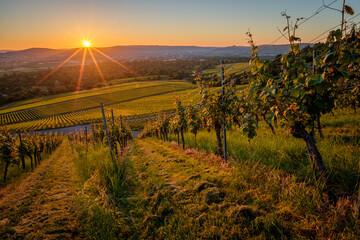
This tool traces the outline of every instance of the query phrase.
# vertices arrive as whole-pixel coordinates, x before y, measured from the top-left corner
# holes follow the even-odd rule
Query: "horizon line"
[[[216,46],[209,46],[189,45],[166,45],[148,44],[150,45],[142,44],[144,45],[139,44],[136,44],[132,45],[117,45],[109,46],[95,47],[98,48],[103,48],[124,47],[133,47],[137,46],[138,47],[142,46],[149,47],[188,47],[207,48],[219,48],[240,47],[252,47],[249,45],[236,45]],[[33,49],[40,49],[61,50],[70,50],[75,49],[82,48],[80,45],[79,47],[65,48],[60,48],[40,47],[33,47],[17,49],[0,49],[0,51],[23,51]],[[291,45],[286,43],[285,43],[283,44],[260,44],[256,46],[278,46]],[[301,43],[301,45],[313,45],[316,43]]]

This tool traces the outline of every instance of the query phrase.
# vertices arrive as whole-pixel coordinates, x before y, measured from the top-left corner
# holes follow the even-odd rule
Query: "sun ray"
[[[82,79],[84,67],[85,63],[86,57],[87,48],[84,48],[84,52],[83,54],[81,66],[79,74],[78,83],[76,91],[79,91],[80,89]]]
[[[81,82],[82,80],[84,67],[86,58],[86,53],[87,49],[86,47],[82,48],[84,49],[82,60],[82,61],[79,73],[78,81],[76,91],[76,95],[78,95],[80,90]],[[73,111],[77,111],[78,109],[77,110],[78,101],[78,97],[77,97],[74,102],[73,109]]]
[[[77,54],[81,49],[80,47],[78,50],[77,50],[71,55],[60,64],[57,67],[47,74],[41,79],[37,82],[36,81],[35,86],[46,80],[46,79],[52,75],[60,68]]]
[[[110,87],[109,86],[107,83],[107,82],[97,62],[97,61],[94,56],[92,52],[91,48],[87,48],[89,49],[89,52],[94,63],[98,71],[100,76],[102,79],[104,83],[106,88]],[[110,93],[110,99],[114,100],[114,97],[111,91]]]
[[[91,48],[89,48],[89,53],[98,71],[100,76],[106,87],[108,87],[107,81],[106,81],[100,68],[92,52]]]
[[[82,48],[79,48],[66,59],[50,72],[48,73],[33,85],[36,86],[43,82],[44,81],[52,75],[60,68],[66,63],[74,57],[81,49]],[[24,93],[22,94],[25,96],[30,92],[31,88],[30,88]]]
[[[135,72],[124,65],[120,63],[114,59],[109,56],[98,49],[96,48],[92,48],[96,51],[103,56],[107,58],[123,68],[124,69],[138,77],[140,77],[140,75]]]

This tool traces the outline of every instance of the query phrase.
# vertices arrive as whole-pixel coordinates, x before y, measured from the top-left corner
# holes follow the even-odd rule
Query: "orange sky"
[[[282,29],[285,22],[280,12],[286,9],[288,14],[294,17],[310,17],[322,4],[322,0],[304,0],[300,1],[290,0],[255,0],[251,1],[239,0],[225,0],[221,1],[213,0],[185,0],[181,1],[169,0],[108,0],[104,1],[96,0],[0,0],[0,49],[22,49],[34,47],[63,48],[71,48],[81,46],[82,40],[89,39],[94,46],[101,47],[119,45],[183,45],[214,46],[247,45],[246,33],[250,27],[257,44],[264,44],[272,42],[280,36],[277,27]],[[300,27],[298,34],[305,43],[312,40],[324,31],[340,23],[340,15],[336,12],[328,9],[323,11]],[[348,0],[347,3],[354,8],[356,15],[360,10],[360,0]],[[340,7],[341,1],[337,1],[331,7]],[[286,39],[280,39],[276,44],[286,43]],[[353,20],[359,22],[360,16]],[[325,3],[330,3],[334,0],[329,0]]]

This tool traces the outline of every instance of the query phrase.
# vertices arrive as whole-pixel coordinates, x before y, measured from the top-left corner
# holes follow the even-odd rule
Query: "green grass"
[[[68,111],[80,110],[86,108],[90,108],[94,105],[85,105],[96,101],[97,105],[101,100],[108,102],[114,103],[126,100],[135,93],[140,94],[139,97],[149,95],[171,91],[173,90],[190,88],[192,85],[179,81],[155,81],[151,82],[133,82],[96,89],[82,91],[55,95],[12,103],[1,107],[0,114],[8,113],[23,110],[36,110],[41,111],[52,110],[52,112],[56,112],[63,113],[64,111]],[[117,98],[121,96],[121,100]],[[43,109],[40,107],[46,107]]]
[[[242,62],[238,63],[230,64],[225,64],[224,67],[225,73],[231,74],[234,73],[239,73],[241,72],[250,70],[252,66],[247,62]],[[203,73],[208,74],[215,74],[220,75],[221,73],[221,65],[219,65],[215,67],[217,68],[212,69],[208,69],[203,72]]]
[[[76,150],[80,155],[74,159],[75,165],[79,176],[83,194],[76,199],[77,211],[82,226],[90,239],[115,239],[119,237],[120,232],[125,232],[128,227],[125,223],[127,219],[121,215],[117,215],[113,206],[115,201],[118,203],[126,204],[126,198],[131,190],[133,183],[131,176],[131,165],[126,162],[112,162],[107,146],[103,145],[90,147],[89,152],[85,154],[84,147],[73,145],[73,151]]]
[[[0,236],[2,236],[4,240],[10,237],[8,236],[12,236],[16,233],[12,226],[15,226],[21,221],[23,216],[31,212],[31,207],[39,200],[38,196],[40,191],[43,186],[38,182],[31,191],[29,195],[18,205],[16,211],[11,211],[11,213],[7,218],[9,221],[4,225],[0,226]]]
[[[335,207],[328,203],[320,185],[318,189],[309,181],[305,181],[293,174],[289,174],[253,160],[234,162],[230,165],[222,164],[220,159],[216,155],[190,149],[183,151],[174,144],[152,139],[134,140],[125,157],[115,164],[122,170],[117,170],[110,164],[107,150],[104,146],[93,149],[87,155],[79,149],[80,157],[76,163],[83,180],[83,191],[87,200],[81,199],[78,209],[82,213],[81,218],[88,236],[93,239],[113,239],[117,238],[132,239],[355,239],[360,233],[359,221],[353,215],[353,198],[341,198]]]
[[[132,82],[146,81],[163,80],[169,80],[169,77],[165,75],[151,75],[149,76],[134,77],[130,78],[117,79],[109,81],[109,84],[113,85],[116,84],[120,84]]]
[[[109,106],[109,108],[113,108],[117,115],[134,115],[132,116],[139,115],[145,115],[158,112],[165,111],[174,110],[175,106],[174,104],[177,97],[181,99],[184,104],[191,104],[200,101],[199,89],[195,88],[195,89],[186,90],[182,91],[168,93],[155,96],[151,96],[132,101],[131,102],[121,103]]]
[[[351,195],[355,194],[359,187],[360,177],[360,168],[359,161],[360,151],[359,147],[360,129],[360,116],[353,113],[347,110],[337,110],[334,117],[330,114],[325,115],[322,119],[324,138],[317,137],[317,145],[323,157],[326,166],[330,172],[331,182],[335,185],[338,195]],[[235,129],[227,131],[227,135],[228,155],[241,162],[249,160],[263,164],[295,175],[301,179],[313,179],[313,172],[311,168],[309,158],[306,151],[306,146],[303,140],[294,138],[289,132],[287,128],[280,128],[276,129],[276,135],[273,135],[267,125],[261,123],[258,130],[258,135],[249,144],[248,139]],[[189,133],[185,133],[185,141],[188,146],[193,148],[197,147],[204,150],[211,152],[217,152],[216,137],[214,132],[202,131],[197,136],[197,145],[196,147],[193,134]],[[176,142],[177,137],[172,134],[171,139]]]
[[[113,84],[111,86],[100,88],[96,88],[88,90],[84,90],[77,92],[72,92],[53,95],[14,102],[0,107],[0,114],[6,113],[8,112],[17,111],[25,109],[38,107],[51,104],[72,100],[79,98],[96,96],[99,95],[112,93],[118,91],[126,90],[134,88],[139,83],[142,87],[160,85],[164,83],[157,81],[147,81],[141,82],[142,79],[140,78],[140,82],[136,82],[137,78],[129,78],[127,79],[120,79],[111,81],[109,84]]]

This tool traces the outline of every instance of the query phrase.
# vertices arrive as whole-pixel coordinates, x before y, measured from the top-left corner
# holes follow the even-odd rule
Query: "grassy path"
[[[240,204],[233,200],[235,194],[232,182],[235,169],[221,165],[217,156],[198,152],[194,150],[188,150],[184,151],[171,147],[169,143],[162,143],[156,140],[146,139],[144,140],[135,140],[131,148],[129,156],[134,165],[135,174],[138,180],[138,185],[135,195],[130,204],[130,211],[134,230],[137,234],[130,236],[134,239],[139,238],[170,239],[195,239],[200,238],[209,239],[241,237],[242,225],[236,223],[240,218],[251,219],[262,214],[255,206],[248,205],[244,202]]]
[[[76,188],[72,153],[68,140],[64,141],[49,159],[45,160],[26,178],[17,185],[12,185],[0,190],[0,238],[5,239],[75,239],[79,238],[80,230],[76,219],[74,205],[74,199]]]
[[[229,165],[222,164],[218,156],[193,149],[184,150],[177,148],[175,143],[167,143],[152,139],[136,139],[131,145],[126,158],[132,165],[134,179],[136,183],[128,197],[118,209],[122,214],[124,221],[128,227],[125,231],[121,228],[119,236],[132,239],[274,239],[311,239],[315,238],[334,239],[353,239],[358,233],[358,224],[351,214],[352,204],[349,199],[340,199],[336,207],[327,204],[326,197],[309,184],[298,179],[294,176],[257,163],[247,162],[236,163]]]
[[[114,164],[110,159],[107,146],[98,146],[85,154],[81,148],[74,143],[75,153],[66,139],[49,159],[44,161],[35,171],[17,185],[10,185],[0,190],[0,239],[78,239],[86,237],[92,239],[318,239],[356,239],[359,234],[359,221],[353,217],[352,211],[353,207],[351,198],[340,199],[336,206],[329,205],[326,197],[313,186],[281,171],[253,162],[240,162],[229,165],[223,164],[218,156],[193,149],[182,150],[174,143],[164,142],[153,139],[135,139],[130,145],[123,158]]]

